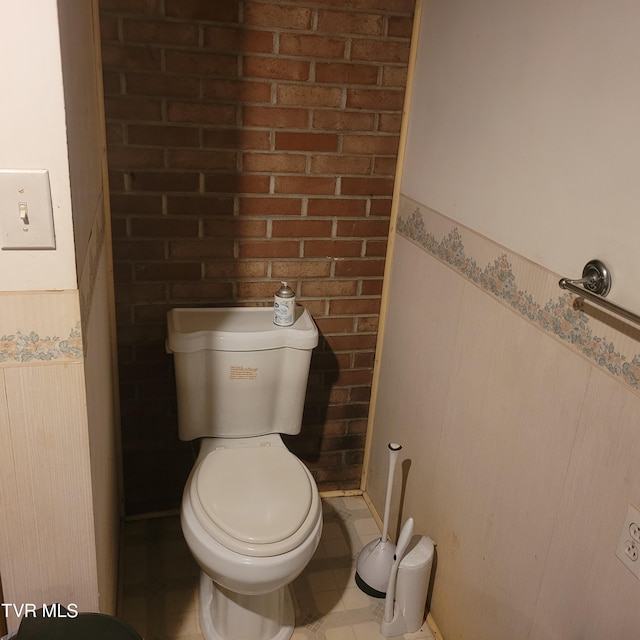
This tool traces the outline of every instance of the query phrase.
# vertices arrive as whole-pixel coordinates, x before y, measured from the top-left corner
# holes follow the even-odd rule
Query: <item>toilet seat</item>
[[[206,532],[224,546],[235,552],[250,556],[276,556],[295,549],[307,538],[317,521],[319,510],[319,498],[313,478],[307,468],[283,446],[256,446],[235,448],[218,448],[208,453],[199,464],[193,475],[189,490],[194,515]]]

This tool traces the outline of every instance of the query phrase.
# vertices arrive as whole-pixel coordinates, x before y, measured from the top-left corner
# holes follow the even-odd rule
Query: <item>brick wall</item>
[[[214,305],[270,305],[279,280],[290,280],[299,300],[313,314],[322,336],[313,357],[302,435],[286,442],[310,467],[321,490],[357,489],[361,471],[387,236],[411,32],[413,0],[339,0],[280,2],[205,0],[100,0],[116,282],[126,500],[129,513],[176,507],[192,460],[191,446],[177,440],[172,360],[164,351],[166,311],[175,306]]]

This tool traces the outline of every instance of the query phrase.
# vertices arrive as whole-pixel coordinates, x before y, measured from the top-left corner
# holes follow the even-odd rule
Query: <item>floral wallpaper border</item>
[[[552,334],[581,353],[596,364],[622,380],[634,390],[640,390],[640,354],[626,355],[611,341],[596,334],[590,325],[592,319],[579,309],[579,299],[567,292],[542,303],[534,299],[533,295],[519,287],[508,254],[504,251],[491,263],[484,267],[479,266],[476,261],[467,255],[463,241],[463,235],[456,226],[440,240],[427,230],[422,208],[414,204],[401,211],[397,221],[397,232],[458,272],[473,283],[494,296],[543,330]]]
[[[55,336],[41,336],[34,331],[26,332],[18,330],[11,334],[0,336],[0,364],[13,363],[31,363],[63,360],[68,361],[77,361],[82,359],[83,355],[82,337],[80,327],[80,321],[69,332],[68,337],[62,338]]]

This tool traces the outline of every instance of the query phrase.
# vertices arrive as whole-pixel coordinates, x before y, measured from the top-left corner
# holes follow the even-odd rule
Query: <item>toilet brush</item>
[[[391,568],[386,596],[383,620],[381,624],[381,633],[385,636],[391,636],[402,635],[406,630],[405,622],[395,600],[398,568],[401,561],[413,536],[414,523],[413,518],[409,518],[405,523],[401,531],[399,536],[393,563]]]
[[[357,559],[355,580],[358,587],[365,593],[374,597],[385,598],[390,573],[394,560],[396,545],[388,540],[388,526],[389,522],[393,479],[398,456],[402,446],[395,443],[389,443],[389,464],[383,525],[382,536],[366,545],[360,552]]]

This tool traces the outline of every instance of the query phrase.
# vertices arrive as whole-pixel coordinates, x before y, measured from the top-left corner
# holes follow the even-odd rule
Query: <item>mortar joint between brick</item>
[[[344,56],[345,60],[351,60],[352,44],[352,39],[348,38],[345,43],[345,49]]]

